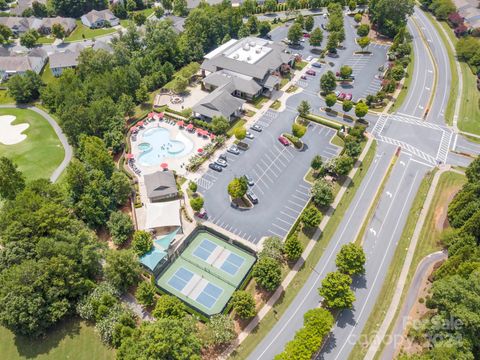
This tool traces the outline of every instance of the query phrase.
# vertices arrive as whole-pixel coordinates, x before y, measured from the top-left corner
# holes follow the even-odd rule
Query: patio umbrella
[[[130,128],[130,131],[133,132],[137,130],[137,128],[138,127],[134,126]]]
[[[184,125],[184,121],[178,121],[177,124],[179,127],[183,127]]]
[[[126,153],[125,156],[127,159],[130,159],[134,158],[134,154],[130,153]]]
[[[144,121],[140,121],[136,124],[139,126],[143,126],[144,125]]]
[[[159,113],[157,114],[156,115],[158,119],[163,119],[164,115],[164,113]]]
[[[210,134],[210,139],[213,139],[211,140],[215,139],[216,136],[214,134]]]
[[[194,128],[193,124],[189,124],[186,128],[188,130],[192,130]]]
[[[201,135],[202,133],[203,135],[204,130],[200,128],[197,128],[196,130],[197,134]]]
[[[150,119],[154,118],[156,114],[154,112],[150,112],[148,115],[149,120]]]
[[[200,154],[202,154],[204,152],[203,148],[200,148],[196,151]]]
[[[168,164],[166,163],[162,163],[161,162],[160,167],[165,170],[166,169],[168,169]]]

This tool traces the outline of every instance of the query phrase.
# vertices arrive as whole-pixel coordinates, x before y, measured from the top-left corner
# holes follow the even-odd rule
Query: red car
[[[337,99],[342,101],[343,100],[346,98],[346,94],[342,92],[337,98]]]
[[[345,99],[346,100],[350,101],[351,99],[352,101],[352,94],[348,93],[350,94],[346,94]]]
[[[281,136],[279,136],[278,139],[282,145],[287,146],[289,146],[290,143],[289,142],[285,137]]]
[[[302,74],[301,79],[306,80],[307,80],[307,76],[303,75]]]
[[[311,35],[308,33],[304,33],[303,36],[305,38],[310,38]]]
[[[316,72],[313,70],[310,69],[306,71],[306,74],[314,76],[316,75]]]

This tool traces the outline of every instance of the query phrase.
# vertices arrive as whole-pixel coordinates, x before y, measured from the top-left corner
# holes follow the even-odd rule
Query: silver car
[[[224,160],[220,158],[219,158],[215,161],[215,165],[216,164],[223,167],[227,167],[227,162]]]
[[[250,139],[254,139],[254,135],[251,133],[247,131],[246,134],[246,138]]]

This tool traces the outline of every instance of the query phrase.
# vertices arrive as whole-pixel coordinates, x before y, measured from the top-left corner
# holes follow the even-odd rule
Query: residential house
[[[152,202],[155,202],[172,199],[178,196],[178,191],[176,182],[174,174],[172,171],[158,171],[154,173],[144,175],[144,180],[148,199]]]
[[[36,30],[41,34],[45,35],[49,35],[52,31],[53,25],[58,24],[62,26],[67,36],[76,28],[77,24],[74,18],[66,18],[57,16],[53,18],[43,18],[40,24]]]
[[[63,17],[48,18],[22,17],[0,17],[0,24],[4,25],[12,30],[12,32],[16,37],[30,30],[37,30],[40,34],[47,35],[51,33],[52,26],[55,24],[60,24],[64,29],[67,35],[75,29],[76,25],[75,19],[71,18],[61,18]]]
[[[109,53],[113,53],[114,50],[110,44],[106,42],[97,40],[92,47],[95,50],[103,50]]]
[[[13,15],[18,16],[22,16],[24,11],[32,7],[32,6],[35,1],[46,6],[47,0],[18,0],[16,6],[10,10],[10,14]]]
[[[27,54],[18,54],[4,53],[0,54],[0,80],[2,81],[6,80],[10,76],[18,74],[23,74],[29,70],[39,74],[43,68],[48,58],[47,53],[42,49],[38,48],[32,50]]]
[[[26,32],[32,28],[35,18],[31,17],[28,18],[24,17],[0,17],[0,24],[5,26],[11,29],[12,33],[16,36],[18,36]]]
[[[90,28],[100,28],[108,26],[115,26],[119,25],[120,21],[110,10],[106,9],[104,10],[93,10],[86,14],[81,17],[81,22],[86,26]]]
[[[50,55],[49,60],[49,65],[53,75],[57,77],[61,75],[64,69],[77,67],[78,63],[78,59],[81,51],[74,50],[74,51],[67,50],[64,52],[57,52]]]
[[[454,0],[455,5],[458,9],[458,13],[464,18],[464,23],[467,28],[472,29],[480,28],[480,9],[479,5],[478,0]]]
[[[279,90],[281,73],[289,69],[294,63],[294,56],[288,53],[286,45],[255,37],[248,37],[239,40],[233,39],[222,45],[205,56],[201,68],[203,77],[202,84],[203,88],[212,92],[193,107],[194,116],[207,120],[219,115],[232,119],[237,116],[244,102],[239,99],[250,100],[262,95],[271,96],[275,90]]]

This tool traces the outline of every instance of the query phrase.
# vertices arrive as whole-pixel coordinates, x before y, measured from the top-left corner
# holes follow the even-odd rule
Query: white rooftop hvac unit
[[[258,54],[261,53],[261,48],[257,48],[255,52]]]
[[[233,56],[233,59],[238,59],[239,56],[236,52]]]
[[[257,44],[253,41],[251,41],[250,44],[251,47],[253,47]]]
[[[251,59],[250,55],[249,57],[248,55],[247,60],[250,61]]]
[[[243,49],[243,50],[248,51],[250,50],[250,48],[249,44],[244,44]]]

